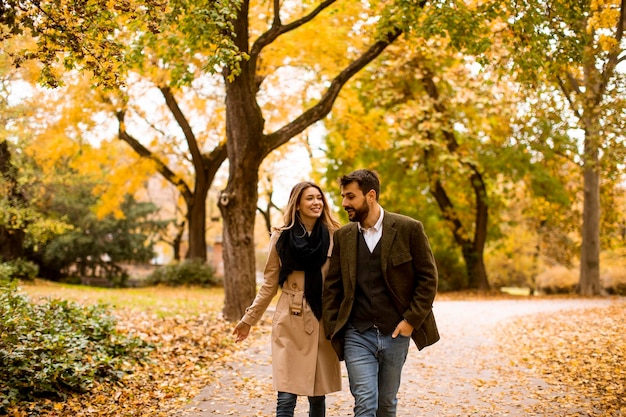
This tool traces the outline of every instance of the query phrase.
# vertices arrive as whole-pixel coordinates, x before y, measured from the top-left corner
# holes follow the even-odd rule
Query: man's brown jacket
[[[437,291],[438,274],[433,254],[423,227],[422,223],[406,216],[385,211],[383,219],[383,230],[381,240],[381,262],[383,277],[397,311],[415,328],[411,336],[419,350],[434,343],[440,339],[432,309],[433,301]],[[328,274],[325,279],[323,297],[323,315],[326,337],[330,339],[340,359],[343,360],[343,339],[344,327],[348,323],[354,303],[357,273],[357,251],[358,227],[357,223],[350,223],[335,231],[333,249]]]

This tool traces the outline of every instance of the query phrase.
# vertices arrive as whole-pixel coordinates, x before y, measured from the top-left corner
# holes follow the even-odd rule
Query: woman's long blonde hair
[[[320,219],[331,232],[339,228],[341,225],[334,215],[330,210],[326,197],[320,186],[310,181],[304,181],[297,184],[292,188],[287,206],[284,213],[284,223],[282,227],[276,228],[279,230],[285,230],[295,226],[297,215],[297,207],[303,193],[307,188],[314,187],[319,191],[322,196],[323,204],[323,210]]]

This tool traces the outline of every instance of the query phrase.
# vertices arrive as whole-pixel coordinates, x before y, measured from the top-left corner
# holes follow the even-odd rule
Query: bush
[[[18,259],[6,262],[0,263],[0,281],[8,281],[21,279],[22,280],[33,280],[37,277],[39,270],[37,265],[32,262],[19,258]]]
[[[456,291],[467,288],[468,282],[467,272],[464,264],[455,251],[446,250],[436,251],[434,255],[436,260],[439,278],[439,282],[438,291],[442,292],[451,291]]]
[[[601,256],[601,282],[603,286],[609,294],[624,296],[626,295],[626,248],[621,248],[604,251]]]
[[[216,276],[214,268],[200,260],[186,260],[179,263],[175,263],[156,269],[153,273],[148,276],[147,280],[149,284],[154,285],[161,284],[171,286],[175,286],[196,285],[204,287],[221,286],[221,280]]]
[[[42,303],[34,303],[16,291],[15,285],[0,287],[0,398],[4,397],[0,406],[0,410],[17,402],[42,397],[62,399],[69,392],[87,392],[95,381],[116,381],[125,372],[124,366],[131,362],[141,361],[149,352],[150,346],[138,338],[121,333],[115,329],[115,320],[107,311],[104,305],[83,307],[75,303],[56,299],[48,299]]]
[[[579,279],[579,273],[577,269],[571,269],[561,265],[554,265],[536,276],[536,288],[540,293],[551,294],[562,294],[575,293],[577,284]]]

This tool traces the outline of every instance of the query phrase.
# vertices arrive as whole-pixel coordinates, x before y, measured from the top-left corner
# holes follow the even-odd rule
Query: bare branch
[[[179,106],[170,88],[166,86],[162,86],[158,88],[162,93],[166,101],[166,103],[178,124],[181,128],[185,137],[192,157],[192,161],[196,170],[198,173],[203,171],[202,160],[202,155],[200,151],[196,137],[192,130],[190,125]]]
[[[271,28],[260,36],[254,43],[250,53],[251,59],[255,59],[264,47],[270,44],[281,35],[296,29],[312,20],[324,10],[337,1],[335,0],[326,0],[321,3],[310,13],[297,20],[286,25],[282,25],[279,14],[280,14],[280,4],[279,0],[274,0],[274,19]]]
[[[283,26],[280,19],[280,0],[274,0],[274,19],[271,28],[260,36],[254,43],[250,51],[250,74],[256,74],[256,64],[259,56],[264,47],[270,44],[283,34],[296,29],[312,20],[332,4],[336,2],[336,0],[326,0],[319,4],[312,12],[293,22]]]
[[[568,88],[564,81],[563,81],[561,77],[557,76],[556,79],[560,89],[565,97],[571,109],[576,115],[579,120],[582,120],[582,115],[576,107],[575,103],[571,96],[572,91],[580,94],[580,90],[572,89]],[[571,76],[568,72],[568,79],[570,79],[571,84]],[[572,86],[573,89],[576,86]]]
[[[118,138],[130,145],[133,150],[141,157],[148,159],[154,163],[157,170],[160,174],[180,191],[186,201],[192,201],[193,195],[188,186],[181,177],[177,175],[162,161],[148,149],[126,131],[124,121],[125,113],[123,110],[116,112],[116,116],[119,122]]]
[[[288,124],[276,131],[266,136],[267,142],[266,152],[268,152],[285,143],[314,123],[324,118],[329,114],[336,99],[343,86],[357,73],[376,58],[392,43],[402,34],[402,30],[398,28],[388,33],[384,40],[379,40],[358,58],[350,64],[334,78],[329,87],[318,103],[312,107]]]

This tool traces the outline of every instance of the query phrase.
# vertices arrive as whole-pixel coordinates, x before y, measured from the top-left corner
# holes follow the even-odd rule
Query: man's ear
[[[376,193],[374,190],[370,190],[366,195],[367,198],[369,203],[375,202],[376,200]]]

